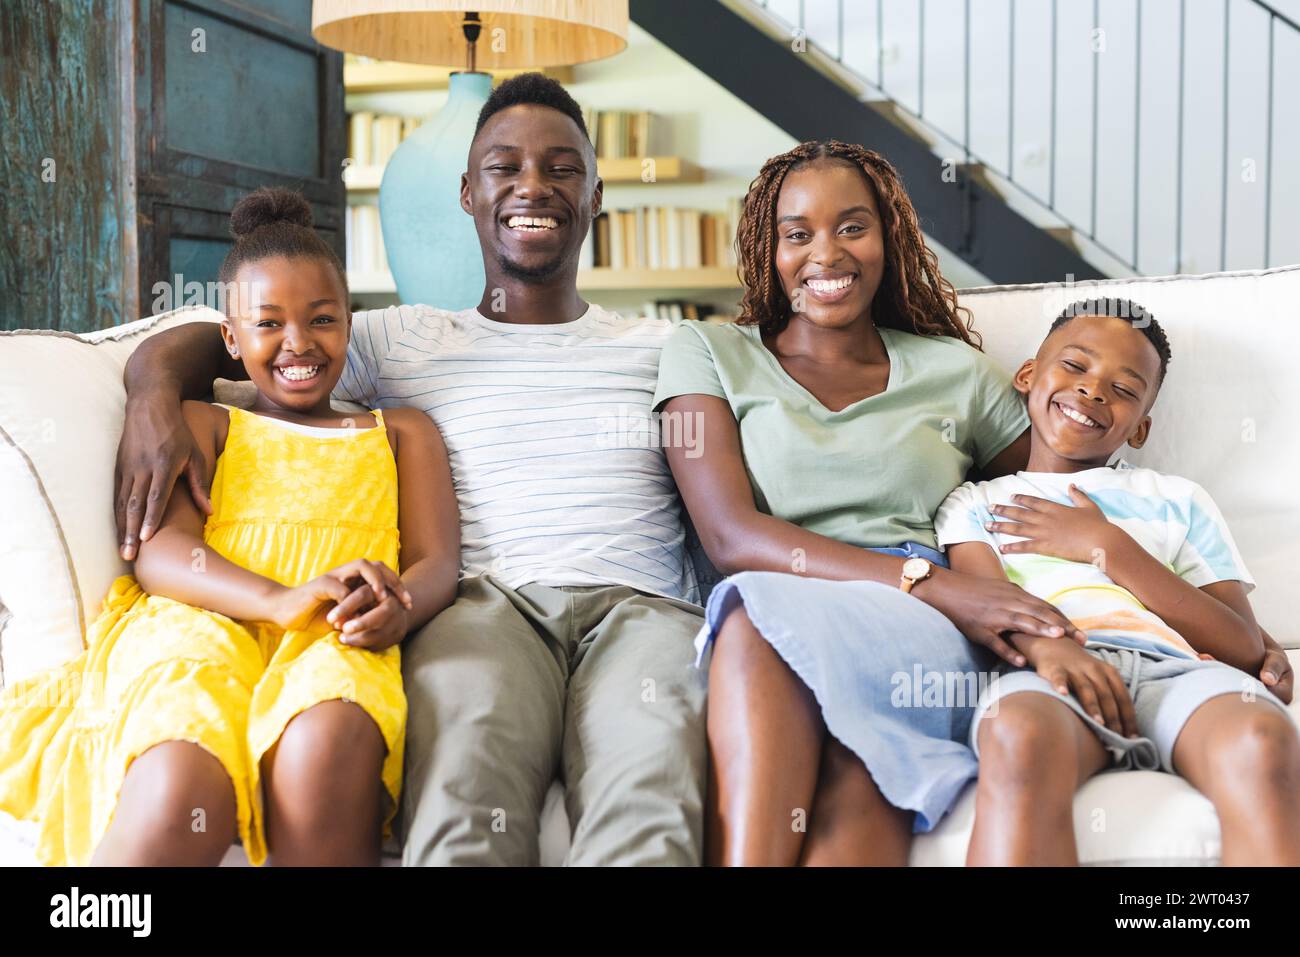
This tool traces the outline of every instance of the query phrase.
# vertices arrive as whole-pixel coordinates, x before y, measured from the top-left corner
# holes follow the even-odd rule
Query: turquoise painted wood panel
[[[266,15],[292,25],[296,28],[301,28],[304,23],[310,25],[312,0],[259,0],[258,5],[260,11]]]
[[[228,244],[228,212],[247,191],[269,183],[300,189],[311,202],[322,237],[342,254],[342,222],[346,196],[339,174],[345,143],[341,54],[321,49],[310,37],[311,0],[0,0],[0,328],[56,328],[83,331],[126,322],[150,312],[158,282],[213,282]]]
[[[171,1],[165,5],[166,79],[165,145],[177,150],[241,165],[305,176],[319,176],[321,164],[318,59],[309,53]]]
[[[124,297],[123,180],[119,162],[120,136],[117,56],[119,0],[3,0],[0,4],[0,329],[47,328],[83,331],[120,323]]]
[[[220,267],[233,243],[210,239],[199,239],[173,236],[171,240],[170,249],[170,260],[174,273],[183,276],[186,282],[197,282],[206,285],[217,281]]]

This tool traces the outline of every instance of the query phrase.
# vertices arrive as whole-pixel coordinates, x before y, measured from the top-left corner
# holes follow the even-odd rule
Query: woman
[[[729,577],[711,595],[702,640],[713,639],[707,728],[712,758],[706,820],[706,858],[714,864],[906,864],[912,832],[932,829],[977,771],[965,740],[978,688],[1000,657],[1020,664],[1019,655],[999,636],[1008,631],[1083,639],[1063,615],[1013,584],[950,573],[935,546],[931,515],[973,466],[990,478],[1025,467],[1029,426],[1023,403],[960,317],[954,292],[925,245],[912,204],[889,162],[862,147],[832,141],[805,143],[766,162],[747,195],[737,241],[746,285],[741,320],[732,325],[683,324],[663,352],[655,404],[670,417],[693,416],[703,448],[666,450],[681,492],[710,560]]]

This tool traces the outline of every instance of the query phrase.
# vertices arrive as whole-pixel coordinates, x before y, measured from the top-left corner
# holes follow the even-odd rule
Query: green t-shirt
[[[937,548],[932,519],[945,497],[964,480],[972,462],[982,468],[1030,426],[1024,403],[1005,373],[988,356],[960,340],[879,329],[891,362],[886,390],[832,413],[791,377],[762,342],[757,326],[687,321],[676,330],[662,352],[654,404],[658,412],[669,398],[692,393],[726,398],[738,422],[744,459],[758,509],[830,538],[864,547],[896,545],[908,541]]]

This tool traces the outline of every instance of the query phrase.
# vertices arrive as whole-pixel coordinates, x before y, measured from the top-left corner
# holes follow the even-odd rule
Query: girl
[[[912,832],[932,829],[977,771],[965,739],[980,683],[997,661],[978,644],[1015,656],[998,634],[1007,629],[1080,641],[1083,637],[1057,610],[1013,585],[950,572],[937,548],[931,516],[973,465],[991,476],[1022,469],[1028,452],[1028,417],[1008,378],[981,351],[921,234],[915,211],[890,163],[861,147],[833,141],[806,143],[765,163],[746,198],[737,241],[746,289],[738,324],[684,323],[663,351],[655,403],[701,424],[703,456],[671,447],[666,450],[684,500],[713,565],[731,576],[711,593],[703,638],[716,640],[709,669],[707,732],[711,756],[705,847],[710,863],[906,864]]]
[[[330,394],[344,367],[351,320],[344,271],[336,256],[311,228],[310,208],[300,194],[263,188],[242,199],[230,217],[235,242],[219,274],[229,293],[221,334],[231,355],[241,359],[258,393],[250,410],[186,401],[183,412],[208,465],[213,513],[205,521],[187,487],[174,490],[160,528],[140,548],[133,574],[116,578],[78,660],[7,689],[0,699],[0,807],[19,818],[40,818],[38,859],[51,864],[217,864],[238,835],[251,863],[261,865],[270,852],[276,864],[375,864],[399,795],[406,710],[397,645],[453,600],[459,571],[459,521],[445,447],[429,418],[413,409],[374,410],[356,420],[331,409]]]

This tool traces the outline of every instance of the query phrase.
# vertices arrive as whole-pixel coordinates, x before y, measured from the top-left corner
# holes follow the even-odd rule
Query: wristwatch
[[[900,585],[901,590],[908,594],[917,583],[930,577],[933,569],[932,563],[926,559],[914,557],[909,559],[903,564]]]

